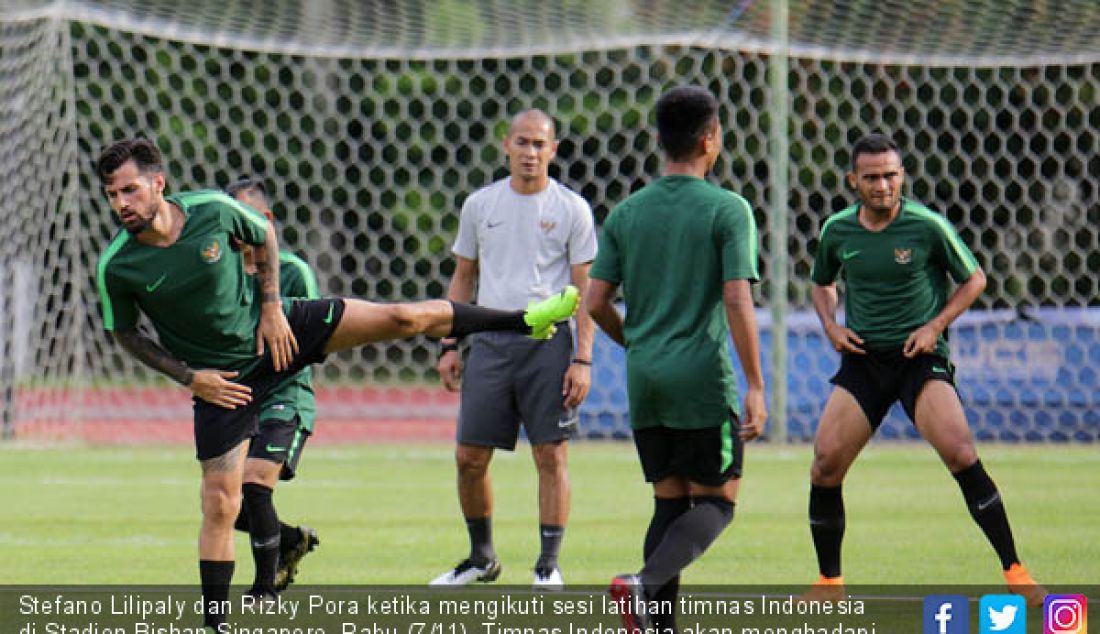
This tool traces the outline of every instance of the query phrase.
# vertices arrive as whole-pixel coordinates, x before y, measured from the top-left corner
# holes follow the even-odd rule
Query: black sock
[[[228,595],[235,565],[233,561],[221,561],[199,560],[203,604],[204,626],[216,628],[221,624],[226,622],[226,616],[228,609]]]
[[[536,564],[536,570],[543,570],[548,571],[557,567],[558,563],[558,556],[564,533],[564,527],[559,525],[540,524],[539,530],[540,534],[540,554]]]
[[[646,561],[657,548],[671,524],[679,517],[691,508],[691,497],[680,497],[678,498],[655,498],[654,511],[645,538],[643,552]],[[680,575],[675,575],[648,598],[659,602],[661,606],[670,605],[673,609],[667,613],[663,611],[653,615],[653,623],[660,633],[664,634],[669,631],[676,632],[676,612],[675,608],[678,597]]]
[[[665,536],[647,560],[639,575],[648,593],[654,593],[701,555],[732,520],[734,512],[734,504],[720,497],[712,496],[700,496],[693,498],[692,508],[673,521],[666,530]]]
[[[242,505],[234,525],[235,530],[245,532],[249,532],[249,523],[247,513],[242,502]]]
[[[497,558],[492,543],[491,517],[484,518],[466,518],[466,524],[471,545],[470,558],[475,564],[484,564]]]
[[[961,489],[971,516],[985,534],[1001,561],[1004,570],[1008,570],[1011,565],[1018,562],[1013,536],[1001,498],[995,484],[984,469],[979,460],[970,466],[953,474]]]
[[[242,486],[243,496],[243,507],[249,518],[251,547],[255,564],[255,577],[253,585],[249,592],[253,594],[274,593],[274,582],[277,569],[280,541],[280,531],[278,518],[272,500],[272,489],[256,483],[247,483]]]
[[[297,526],[291,526],[280,521],[279,525],[280,531],[280,550],[285,552],[295,547],[300,539],[300,534]],[[249,532],[249,526],[248,516],[242,503],[242,507],[234,526],[235,530],[245,532]]]
[[[841,547],[845,529],[845,512],[841,485],[830,487],[811,485],[809,505],[809,522],[819,566],[819,571],[822,576],[833,578],[841,576]]]
[[[447,337],[461,337],[475,332],[486,331],[514,331],[526,334],[530,333],[531,329],[524,320],[525,311],[506,311],[486,308],[474,305],[455,302],[451,302],[453,307],[452,329]]]
[[[297,546],[301,538],[300,532],[296,526],[291,526],[287,524],[280,522],[279,528],[280,536],[280,551],[284,553],[288,552]]]

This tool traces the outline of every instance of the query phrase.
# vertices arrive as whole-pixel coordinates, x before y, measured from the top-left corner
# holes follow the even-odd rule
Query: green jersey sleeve
[[[280,294],[285,297],[301,297],[311,299],[316,299],[320,297],[316,278],[310,266],[303,260],[291,252],[280,252]]]
[[[224,204],[220,206],[223,225],[232,235],[244,243],[256,246],[266,243],[266,234],[269,223],[267,219],[260,213],[231,197],[220,193],[221,200]]]
[[[758,235],[751,207],[745,199],[730,192],[730,202],[720,208],[715,219],[714,237],[720,254],[723,280],[742,280],[759,281],[758,265]]]
[[[622,266],[616,229],[616,212],[614,209],[604,223],[599,239],[597,254],[589,273],[590,277],[603,280],[613,284],[620,284],[622,280]]]
[[[838,275],[841,263],[837,255],[830,229],[830,222],[826,221],[820,233],[811,274],[811,278],[814,283],[821,286],[826,286],[832,284]]]
[[[105,328],[110,331],[119,330],[129,330],[137,326],[138,315],[138,308],[133,294],[127,289],[111,274],[110,265],[111,260],[126,243],[129,239],[129,233],[122,231],[101,256],[97,266],[97,286],[102,309],[102,315]]]
[[[968,280],[978,267],[976,259],[949,222],[937,213],[933,227],[933,248],[951,278],[958,284]]]

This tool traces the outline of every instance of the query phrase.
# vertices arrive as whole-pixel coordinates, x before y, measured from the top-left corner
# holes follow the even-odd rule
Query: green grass
[[[199,519],[198,470],[189,447],[32,447],[0,443],[0,559],[6,584],[167,584],[196,582],[196,537]],[[430,444],[306,448],[298,480],[277,489],[276,504],[287,522],[306,522],[318,529],[323,545],[302,564],[299,584],[421,584],[461,559],[468,546],[455,495],[451,446]],[[844,549],[845,577],[852,584],[1001,583],[996,556],[965,511],[958,488],[927,445],[869,446],[844,485],[848,526]],[[1095,446],[980,447],[983,460],[1003,493],[1022,558],[1039,580],[1048,584],[1096,584],[1100,578],[1100,486],[1100,453]],[[809,446],[782,447],[750,446],[734,524],[684,577],[691,584],[804,584],[816,577],[816,563],[806,523]],[[639,568],[642,539],[651,509],[650,488],[642,482],[633,447],[625,443],[577,443],[571,448],[572,512],[560,562],[570,584],[603,584],[611,575]],[[505,568],[500,583],[527,585],[538,547],[535,476],[529,452],[524,445],[515,454],[497,453],[492,470],[496,499],[493,534]],[[244,535],[238,537],[238,582],[247,582],[252,568]]]

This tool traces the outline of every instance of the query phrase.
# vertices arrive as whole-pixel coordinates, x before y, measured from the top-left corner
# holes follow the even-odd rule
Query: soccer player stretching
[[[193,392],[196,453],[202,469],[202,522],[199,537],[199,564],[207,627],[216,628],[226,619],[218,608],[226,600],[234,566],[233,528],[239,512],[246,444],[257,433],[259,408],[270,391],[309,364],[323,361],[327,354],[367,344],[423,334],[435,337],[458,336],[486,330],[513,330],[543,339],[553,336],[555,323],[571,317],[579,301],[575,286],[521,311],[498,311],[441,300],[380,305],[357,299],[284,300],[279,296],[278,245],[274,228],[263,216],[220,191],[185,192],[164,197],[165,177],[159,150],[145,139],[119,141],[102,151],[96,167],[112,209],[124,226],[100,258],[97,274],[104,324],[122,346],[144,363],[189,388]],[[246,274],[238,242],[259,247],[254,250],[256,282]],[[146,315],[159,335],[159,343],[137,328],[139,311]]]
[[[852,169],[847,176],[849,185],[858,192],[859,202],[831,216],[822,227],[813,269],[812,301],[831,345],[841,354],[841,367],[832,379],[834,386],[816,432],[808,517],[819,564],[820,579],[804,597],[834,600],[844,597],[840,558],[845,519],[841,487],[845,474],[895,401],[899,400],[918,431],[935,449],[960,486],[970,514],[992,544],[1001,561],[1010,590],[1025,596],[1030,605],[1040,605],[1045,594],[1019,562],[1007,516],[996,486],[980,462],[954,383],[954,368],[948,359],[947,328],[983,291],[986,279],[973,256],[944,217],[900,195],[905,175],[898,146],[888,137],[876,133],[858,140],[852,149]],[[845,280],[845,326],[836,323],[838,275]],[[949,297],[948,275],[959,285]]]

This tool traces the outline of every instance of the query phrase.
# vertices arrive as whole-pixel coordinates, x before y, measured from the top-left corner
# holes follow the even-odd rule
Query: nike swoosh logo
[[[333,316],[334,308],[334,303],[330,303],[328,312],[326,316],[322,321],[326,324],[331,324]]]
[[[504,224],[502,220],[498,222],[494,223],[489,223],[487,224],[487,228],[491,229],[501,225]]]
[[[167,278],[167,274],[165,273],[157,280],[153,283],[149,284],[145,287],[147,292],[152,293],[160,287]]]
[[[280,535],[277,535],[264,541],[252,541],[252,546],[257,549],[264,549],[277,548],[280,543]]]
[[[579,412],[574,408],[567,411],[559,418],[558,424],[559,428],[564,429],[570,428],[576,426],[579,421]]]
[[[976,505],[977,511],[983,511],[1001,499],[998,492],[994,494],[994,495],[984,501],[980,502]]]
[[[265,451],[273,453],[286,451],[285,447],[274,446],[269,444],[265,446]]]
[[[842,261],[847,261],[857,256],[861,253],[861,250],[855,250],[857,251],[844,252],[841,256]]]

